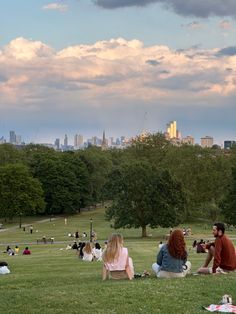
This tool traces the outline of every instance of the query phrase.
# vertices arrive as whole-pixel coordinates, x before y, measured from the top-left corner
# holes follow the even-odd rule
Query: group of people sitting
[[[89,261],[87,262],[96,261],[102,261],[102,255],[103,251],[99,243],[97,241],[95,244],[88,242],[82,242],[76,243],[78,242],[74,241],[73,245],[68,245],[66,249],[72,249],[77,250],[77,253],[80,258],[84,261]]]
[[[8,245],[5,251],[3,252],[6,253],[10,256],[18,255],[19,251],[19,247],[16,245],[14,249],[13,249]],[[31,253],[31,252],[28,247],[25,247],[25,248],[22,253],[24,255],[30,255]]]
[[[187,260],[187,251],[183,231],[178,229],[171,232],[171,233],[167,244],[162,244],[158,253],[156,262],[152,266],[153,271],[158,278],[179,278],[184,277],[191,272],[191,262]],[[206,244],[207,254],[206,259],[202,267],[198,268],[197,274],[205,274],[228,273],[236,270],[236,252],[233,243],[225,234],[225,228],[223,223],[215,223],[213,227],[213,234],[215,238],[215,242],[210,242]],[[108,241],[106,250],[102,253],[103,267],[102,278],[104,280],[108,278],[117,279],[134,279],[134,268],[132,260],[129,256],[128,249],[123,246],[123,237],[119,234],[113,234]],[[208,267],[213,258],[213,264],[212,269]]]

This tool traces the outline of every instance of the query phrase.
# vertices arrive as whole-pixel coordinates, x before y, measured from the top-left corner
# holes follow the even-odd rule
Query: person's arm
[[[133,273],[129,264],[129,260],[128,249],[127,251],[127,256],[126,261],[125,270],[130,281],[131,280],[133,279]]]
[[[105,264],[103,264],[102,273],[102,280],[106,280],[108,276],[108,271],[105,266]]]
[[[218,266],[219,268],[221,261],[221,256],[222,246],[222,242],[220,238],[218,238],[215,242],[215,250],[213,263],[212,272],[215,273],[216,273],[216,270]]]
[[[161,266],[162,265],[163,255],[163,251],[164,247],[162,247],[159,252],[157,256],[157,264]]]

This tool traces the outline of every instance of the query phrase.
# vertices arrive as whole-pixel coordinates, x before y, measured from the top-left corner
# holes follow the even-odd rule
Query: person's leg
[[[163,271],[162,270],[158,272],[157,277],[160,278],[183,278],[184,276],[183,271],[182,273],[178,273]]]
[[[159,265],[156,263],[155,262],[152,266],[152,269],[156,275],[156,277],[160,269],[160,265]]]
[[[203,266],[201,267],[205,268],[209,266],[207,265],[209,265],[211,261],[214,256],[215,252],[215,248],[214,246],[210,246],[209,250],[208,250],[206,258]]]
[[[208,250],[206,258],[204,263],[202,267],[200,267],[197,271],[197,273],[202,274],[210,274],[212,269],[208,268],[208,266],[213,258],[215,253],[215,248],[214,246],[210,246],[210,248]]]
[[[184,277],[188,274],[192,273],[191,272],[191,262],[189,261],[187,261],[183,267],[183,273]]]
[[[130,279],[134,278],[134,268],[132,258],[129,257],[128,264],[127,268],[126,266],[126,271],[129,278]]]

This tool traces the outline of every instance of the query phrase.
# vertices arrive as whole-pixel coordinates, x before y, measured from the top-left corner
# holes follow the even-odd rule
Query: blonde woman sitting
[[[92,250],[92,247],[90,242],[87,242],[84,247],[82,251],[83,251],[83,256],[82,260],[84,261],[88,261],[89,262],[93,261],[93,257],[94,257]]]
[[[134,276],[134,269],[132,259],[129,257],[127,248],[123,247],[123,239],[122,235],[118,234],[112,234],[109,240],[108,239],[107,247],[103,254],[102,258],[104,263],[103,267],[102,278],[104,280],[108,278],[117,279],[127,279],[132,280]]]

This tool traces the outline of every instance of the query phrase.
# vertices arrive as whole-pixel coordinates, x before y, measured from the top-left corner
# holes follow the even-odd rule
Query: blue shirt
[[[157,256],[157,264],[160,265],[160,270],[166,271],[169,272],[179,273],[183,272],[183,267],[185,264],[187,260],[188,259],[179,259],[172,257],[169,253],[167,244],[164,244],[161,248]]]

